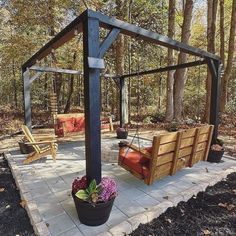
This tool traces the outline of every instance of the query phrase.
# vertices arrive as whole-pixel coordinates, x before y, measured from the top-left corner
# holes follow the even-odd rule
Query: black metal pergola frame
[[[210,118],[210,123],[214,125],[213,142],[217,140],[219,117],[218,119],[219,105],[220,79],[221,66],[220,57],[200,49],[195,48],[167,37],[154,32],[149,31],[134,25],[109,17],[101,13],[87,9],[52,39],[27,61],[22,65],[22,74],[24,85],[24,111],[25,123],[30,129],[32,124],[31,120],[30,89],[30,85],[32,78],[30,80],[29,71],[33,65],[51,53],[51,51],[56,49],[74,37],[77,33],[83,33],[84,89],[85,111],[85,132],[86,174],[89,181],[93,179],[100,183],[101,179],[101,144],[100,121],[100,79],[101,71],[104,67],[103,57],[112,44],[117,38],[119,34],[123,34],[135,38],[141,39],[150,43],[156,44],[192,55],[200,58],[200,60],[172,66],[126,75],[115,76],[120,79],[120,114],[121,126],[124,122],[124,83],[125,79],[134,76],[161,72],[200,65],[207,64],[210,70],[212,76],[212,80]],[[110,30],[104,41],[100,42],[99,35],[100,27]]]

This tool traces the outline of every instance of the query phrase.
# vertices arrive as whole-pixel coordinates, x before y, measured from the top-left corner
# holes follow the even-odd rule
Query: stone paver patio
[[[84,225],[79,222],[73,200],[70,194],[71,190],[71,185],[74,178],[85,174],[84,145],[83,141],[64,143],[60,144],[56,163],[49,157],[43,161],[28,165],[23,165],[22,162],[26,156],[14,152],[6,155],[22,197],[26,202],[26,209],[37,234],[45,236],[75,236],[114,235],[116,236],[131,232],[141,223],[149,222],[170,207],[175,205],[182,200],[186,201],[199,191],[203,191],[208,185],[212,185],[219,181],[230,173],[236,171],[236,161],[229,157],[225,156],[222,163],[218,164],[205,162],[201,162],[197,164],[192,168],[183,169],[174,176],[170,176],[155,182],[152,186],[148,186],[114,163],[102,162],[102,169],[103,176],[111,176],[117,181],[118,187],[118,195],[115,201],[110,218],[106,224],[96,227],[91,227]],[[109,146],[112,150],[113,162],[117,152],[116,147],[119,141],[113,138],[109,139],[102,139],[103,153],[103,159],[107,159],[109,152]],[[146,141],[142,141],[143,145],[151,142]]]

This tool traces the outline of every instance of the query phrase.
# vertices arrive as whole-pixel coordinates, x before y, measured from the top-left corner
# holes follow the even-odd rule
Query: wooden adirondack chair
[[[47,155],[52,155],[54,162],[56,159],[56,154],[58,147],[57,142],[55,138],[55,136],[48,136],[38,135],[34,137],[26,125],[22,125],[22,130],[26,138],[29,142],[25,144],[31,145],[34,149],[35,151],[29,154],[26,158],[23,163],[26,164],[28,164],[34,161],[42,158],[46,156]],[[43,148],[42,146],[43,144]]]

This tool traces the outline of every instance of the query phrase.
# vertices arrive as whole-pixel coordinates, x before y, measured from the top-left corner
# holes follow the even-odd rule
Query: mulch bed
[[[173,236],[177,235],[181,236],[190,235],[188,236],[203,235],[220,235],[224,236],[229,235],[236,235],[236,173],[229,174],[226,179],[212,186],[207,188],[205,192],[200,192],[196,197],[192,197],[188,202],[181,202],[175,207],[169,208],[167,211],[151,222],[147,224],[142,224],[134,231],[129,235],[134,236],[140,235],[161,236]]]
[[[19,193],[16,186],[9,167],[7,161],[0,155],[0,236],[13,236],[17,235],[22,236],[35,236],[33,229],[26,211],[21,205],[22,204]]]

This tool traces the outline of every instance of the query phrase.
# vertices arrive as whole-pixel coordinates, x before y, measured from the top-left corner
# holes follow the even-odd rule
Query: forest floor
[[[26,236],[35,236],[34,231],[26,211],[23,207],[24,207],[24,202],[22,202],[14,180],[12,176],[11,172],[6,160],[0,155],[0,220],[0,235],[5,236],[11,236],[15,235]]]
[[[186,202],[180,202],[176,207],[168,208],[167,211],[151,222],[147,224],[142,224],[134,231],[129,236],[155,235],[170,236],[179,236],[220,235],[224,236],[229,235],[236,235],[236,173],[232,173],[225,179],[212,186],[207,188],[205,192],[201,192]]]
[[[9,107],[0,107],[0,145],[1,149],[17,146],[18,141],[20,137],[12,134],[19,132],[23,123],[23,115],[22,111],[14,109],[14,110]],[[220,138],[224,141],[225,145],[226,151],[230,155],[236,157],[236,115],[228,115],[221,116],[221,123],[219,127],[219,132]],[[158,131],[167,129],[171,125],[162,121],[163,117],[158,119],[158,118],[153,116],[150,120],[154,119],[156,123],[152,123],[149,121],[148,123],[142,122],[138,122],[140,128],[140,132],[145,131],[149,132],[149,135],[145,135],[150,138],[154,135],[154,131]],[[32,116],[33,124],[42,125],[46,127],[50,127],[50,123],[52,123],[50,116],[50,112],[39,109],[35,109],[32,114],[37,114]],[[183,130],[196,125],[197,124],[187,124],[185,123],[178,126]],[[140,120],[144,120],[152,116],[145,116],[143,115]],[[133,122],[133,125],[131,125],[131,128],[136,129],[137,123]],[[73,113],[77,111],[74,109]],[[53,130],[49,131],[53,133]],[[45,132],[43,131],[41,130],[40,132]]]

